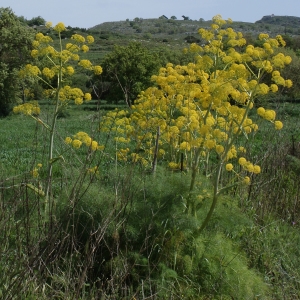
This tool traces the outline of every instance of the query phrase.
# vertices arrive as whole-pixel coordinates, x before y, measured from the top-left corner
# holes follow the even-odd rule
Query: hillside
[[[212,21],[206,21],[201,18],[200,20],[185,20],[169,19],[163,16],[155,19],[148,19],[136,18],[132,20],[107,22],[96,25],[88,29],[75,27],[77,28],[68,27],[68,31],[64,33],[65,38],[69,38],[73,33],[92,34],[95,39],[94,45],[90,47],[90,51],[87,55],[89,59],[96,63],[100,63],[105,55],[114,49],[114,45],[126,45],[133,41],[137,41],[151,49],[164,48],[168,47],[174,50],[182,50],[189,43],[202,43],[198,34],[198,28],[209,28]],[[256,39],[259,33],[267,33],[271,36],[275,36],[279,34],[286,35],[284,39],[291,39],[300,40],[300,17],[278,16],[265,16],[254,23],[238,21],[228,25],[234,29],[243,33],[246,39],[253,43]],[[38,30],[46,33],[49,31],[43,26],[37,26]]]
[[[290,16],[283,16],[267,15],[269,16],[265,16],[260,20],[255,23],[258,24],[265,24],[265,25],[269,24],[271,25],[269,28],[279,28],[286,34],[299,35],[300,33],[300,17]]]
[[[107,36],[110,33],[119,36],[125,35],[131,37],[142,38],[140,37],[160,39],[185,41],[187,36],[197,34],[197,30],[201,27],[209,27],[212,21],[205,21],[202,19],[198,20],[183,20],[169,19],[162,17],[156,19],[146,19],[136,18],[132,21],[106,22],[95,26],[89,29],[98,32],[103,36]],[[238,21],[229,26],[246,34],[250,34],[255,35],[261,32],[266,32],[272,35],[283,34],[288,33],[292,35],[300,35],[300,17],[279,16],[275,16],[265,16],[260,20],[253,23]]]
[[[212,21],[206,21],[202,19],[198,20],[184,20],[168,19],[164,17],[154,19],[146,19],[136,18],[132,20],[113,22],[107,22],[99,24],[87,30],[93,34],[96,39],[96,47],[90,50],[105,52],[111,50],[115,44],[124,45],[131,41],[138,41],[150,47],[157,47],[164,46],[180,49],[186,46],[187,43],[200,42],[198,32],[198,28],[209,28]],[[237,31],[241,31],[247,39],[255,40],[260,32],[268,33],[271,37],[279,34],[286,35],[298,39],[300,35],[300,18],[297,17],[265,16],[262,19],[254,23],[238,21],[229,25]]]

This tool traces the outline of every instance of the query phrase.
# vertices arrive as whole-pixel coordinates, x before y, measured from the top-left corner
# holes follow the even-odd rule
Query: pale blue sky
[[[296,16],[300,17],[300,0],[180,0],[108,0],[0,0],[0,7],[10,7],[16,15],[23,16],[28,19],[39,16],[43,17],[47,21],[51,21],[54,25],[58,22],[64,22],[66,26],[89,28],[101,23],[109,21],[116,21],[129,19],[131,20],[136,17],[143,18],[157,18],[162,15],[169,17],[174,16],[181,20],[183,15],[187,16],[194,20],[198,20],[202,18],[209,21],[214,15],[221,14],[224,19],[230,18],[236,21],[255,22],[265,15]]]

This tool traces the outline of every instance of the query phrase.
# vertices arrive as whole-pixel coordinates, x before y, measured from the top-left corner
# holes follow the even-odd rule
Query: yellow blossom
[[[256,165],[255,165],[253,169],[253,173],[255,174],[259,174],[261,171],[261,170],[260,166]]]
[[[191,148],[189,143],[187,142],[182,142],[180,145],[180,150],[185,150],[190,151]]]
[[[243,182],[244,184],[249,185],[251,182],[250,178],[247,176],[245,178],[244,176]]]
[[[92,151],[96,151],[98,148],[98,143],[96,141],[92,141],[91,143],[91,147],[90,145]]]
[[[61,32],[66,30],[64,23],[60,22],[58,23],[56,23],[58,24],[54,26],[54,30],[58,32]]]
[[[224,147],[221,145],[217,145],[216,148],[215,147],[217,153],[220,154],[224,152]]]
[[[75,98],[74,102],[75,102],[76,105],[81,105],[83,103],[83,99],[81,98]]]
[[[90,101],[92,98],[90,93],[86,93],[84,94],[84,98],[86,101]]]
[[[74,73],[74,68],[72,66],[68,66],[66,69],[67,74],[69,75],[73,75]]]
[[[47,28],[51,28],[52,26],[52,22],[48,21],[48,23],[47,21],[45,25]]]
[[[89,60],[85,59],[80,61],[79,61],[78,65],[86,69],[92,69],[92,64]]]
[[[81,147],[82,143],[80,140],[76,139],[75,138],[72,142],[72,146],[75,148],[77,148],[77,149]]]
[[[34,59],[35,58],[38,56],[39,52],[38,50],[34,49],[31,51],[31,55]]]
[[[225,167],[227,171],[232,171],[233,169],[233,165],[230,163],[228,163],[228,165],[227,163]]]
[[[257,114],[262,117],[263,117],[265,113],[265,109],[263,107],[259,107],[257,110]]]
[[[241,166],[244,166],[247,162],[247,161],[244,157],[240,157],[238,161]]]
[[[241,146],[237,149],[241,152],[244,153],[246,153],[246,151],[245,147]]]
[[[68,137],[65,138],[65,143],[67,144],[71,144],[72,142],[72,138]]]
[[[89,51],[89,47],[87,45],[83,45],[82,44],[81,49],[83,52],[88,52]]]
[[[252,163],[248,162],[247,161],[243,167],[249,172],[253,172],[254,170],[254,165]]]
[[[99,174],[99,169],[98,171],[99,167],[97,166],[90,168],[88,170],[89,173],[94,174]]]
[[[95,75],[100,75],[103,71],[101,66],[94,66],[93,70]]]
[[[53,69],[48,69],[50,68],[46,67],[42,70],[42,74],[47,77],[51,79],[52,78],[55,76],[55,71],[54,73]]]
[[[263,116],[265,119],[270,121],[275,119],[276,115],[276,112],[273,110],[266,110],[264,116]]]
[[[274,123],[276,131],[277,130],[279,130],[283,128],[283,125],[281,121],[275,121]]]
[[[89,45],[90,44],[94,42],[94,40],[93,36],[89,35],[86,37],[86,39]]]
[[[172,169],[179,169],[179,165],[177,163],[173,162],[169,162],[169,168]]]
[[[32,176],[35,178],[39,177],[39,173],[37,168],[34,168],[31,172]]]
[[[40,108],[37,102],[38,101],[31,101],[14,107],[13,110],[14,113],[17,114],[22,113],[20,114],[31,115],[36,116],[40,114]]]
[[[78,34],[73,34],[75,35],[72,35],[71,39],[72,39],[79,43],[84,43],[85,42],[85,38],[82,36]]]
[[[270,86],[270,90],[275,93],[276,92],[278,91],[278,86],[275,84],[271,84]]]
[[[291,80],[287,79],[286,81],[285,79],[285,87],[290,88],[291,88],[293,84]]]

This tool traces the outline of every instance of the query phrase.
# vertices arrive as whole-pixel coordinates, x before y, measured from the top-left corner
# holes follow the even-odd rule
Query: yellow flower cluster
[[[245,159],[244,157],[240,157],[238,161],[238,162],[243,168],[245,170],[251,173],[258,174],[262,171],[261,170],[259,166],[258,165],[254,165],[250,162]]]
[[[128,154],[130,150],[129,148],[124,148],[126,149],[122,149],[118,150],[117,155],[118,162],[119,161],[127,161],[128,157]]]
[[[101,66],[94,66],[93,70],[95,74],[96,75],[100,75],[103,71]]]
[[[50,68],[46,67],[44,69],[43,67],[42,73],[44,76],[50,79],[54,77],[56,74],[57,68],[53,68],[49,69]]]
[[[18,105],[13,108],[13,112],[16,114],[21,114],[37,116],[40,114],[40,109],[39,105],[37,101],[31,101],[23,104]]]
[[[30,65],[32,64],[27,64],[24,68],[19,71],[19,75],[21,78],[30,77],[35,77],[40,75],[41,73],[40,69],[36,66]]]
[[[58,32],[62,32],[66,30],[66,28],[64,24],[65,23],[60,22],[56,24],[53,29]]]
[[[274,123],[275,129],[278,130],[282,129],[283,127],[283,125],[281,121],[275,121],[276,116],[276,112],[273,110],[264,109],[263,107],[259,107],[257,110],[257,114],[261,117],[273,123]]]
[[[83,100],[88,101],[92,100],[91,99],[91,95],[90,93],[86,93],[84,94],[81,89],[77,88],[72,88],[69,86],[65,86],[59,90],[59,97],[60,101],[65,102],[69,101],[70,100],[74,100],[75,102],[75,104],[79,105],[83,103]]]
[[[99,174],[99,167],[97,166],[94,167],[90,168],[89,167],[88,172],[91,174]]]
[[[258,125],[249,118],[249,112],[254,106],[256,96],[278,91],[278,85],[287,86],[291,84],[288,80],[282,80],[278,70],[290,62],[290,57],[282,55],[274,54],[274,50],[284,43],[280,38],[272,39],[265,35],[259,37],[265,41],[264,47],[245,46],[242,52],[240,47],[245,45],[246,41],[240,32],[235,32],[232,28],[222,29],[223,25],[229,23],[218,16],[213,19],[213,24],[210,30],[200,29],[199,33],[206,42],[203,46],[192,44],[189,50],[196,54],[194,62],[183,66],[168,64],[152,77],[154,86],[141,93],[129,112],[114,111],[107,114],[100,126],[101,130],[116,131],[118,141],[135,142],[138,153],[125,152],[135,159],[142,156],[151,164],[155,150],[156,138],[159,129],[159,148],[165,152],[163,156],[169,163],[169,167],[177,169],[182,154],[184,152],[187,166],[191,165],[198,154],[204,153],[203,157],[208,157],[208,153],[213,152],[223,161],[227,163],[225,168],[229,171],[233,170],[233,166],[229,161],[238,157],[238,151],[233,143],[238,135],[248,135],[258,130]],[[282,123],[274,120],[276,116],[275,111],[258,109],[258,113],[265,119],[274,123],[276,128],[280,129]],[[272,73],[273,83],[269,86],[261,81],[265,73]],[[248,164],[245,170],[255,173],[260,173],[260,167]]]
[[[90,69],[90,71],[93,67],[92,64],[89,60],[85,59],[80,61],[79,60],[78,65],[86,69]]]
[[[31,175],[35,178],[38,178],[39,176],[39,170],[42,166],[42,164],[38,163],[36,167],[31,171]]]
[[[29,89],[24,89],[24,94],[27,99],[34,99],[34,95],[35,96],[33,91]]]
[[[74,135],[73,138],[69,137],[66,137],[65,139],[65,143],[70,145],[74,148],[79,149],[84,143],[91,151],[102,150],[104,149],[104,147],[98,144],[98,142],[94,140],[86,133],[81,131]]]

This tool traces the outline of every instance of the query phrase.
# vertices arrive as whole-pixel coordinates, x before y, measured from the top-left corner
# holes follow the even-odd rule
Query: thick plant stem
[[[58,111],[58,94],[57,96],[56,103],[55,107],[54,114],[50,131],[49,146],[48,161],[47,180],[46,184],[45,205],[45,217],[50,210],[51,187],[52,183],[52,172],[53,168],[52,163],[53,156],[54,140],[54,136]]]
[[[53,158],[54,140],[55,130],[59,107],[59,94],[60,90],[62,87],[62,71],[63,65],[62,61],[60,61],[58,77],[57,82],[57,88],[55,100],[55,106],[53,115],[52,122],[50,129],[49,147],[48,160],[48,166],[47,175],[45,199],[45,221],[47,218],[48,213],[49,215],[51,204],[51,200],[52,194],[51,190],[52,184],[52,177],[53,169],[52,162]],[[61,53],[62,51],[62,45],[60,35],[59,33]]]
[[[152,166],[152,173],[155,174],[157,165],[158,148],[159,146],[160,129],[160,126],[158,126],[156,139],[155,146],[154,156]]]
[[[219,190],[219,182],[222,170],[223,164],[222,162],[221,162],[218,167],[214,183],[214,189],[213,200],[209,211],[206,217],[198,231],[199,235],[202,232],[207,225],[211,218],[216,206],[218,200]]]
[[[192,200],[193,195],[192,194],[195,186],[196,178],[198,173],[198,169],[201,149],[199,148],[196,153],[194,158],[194,162],[192,166],[192,174],[189,191],[185,213],[188,213],[191,207],[192,207],[192,214],[194,210],[194,204]]]

